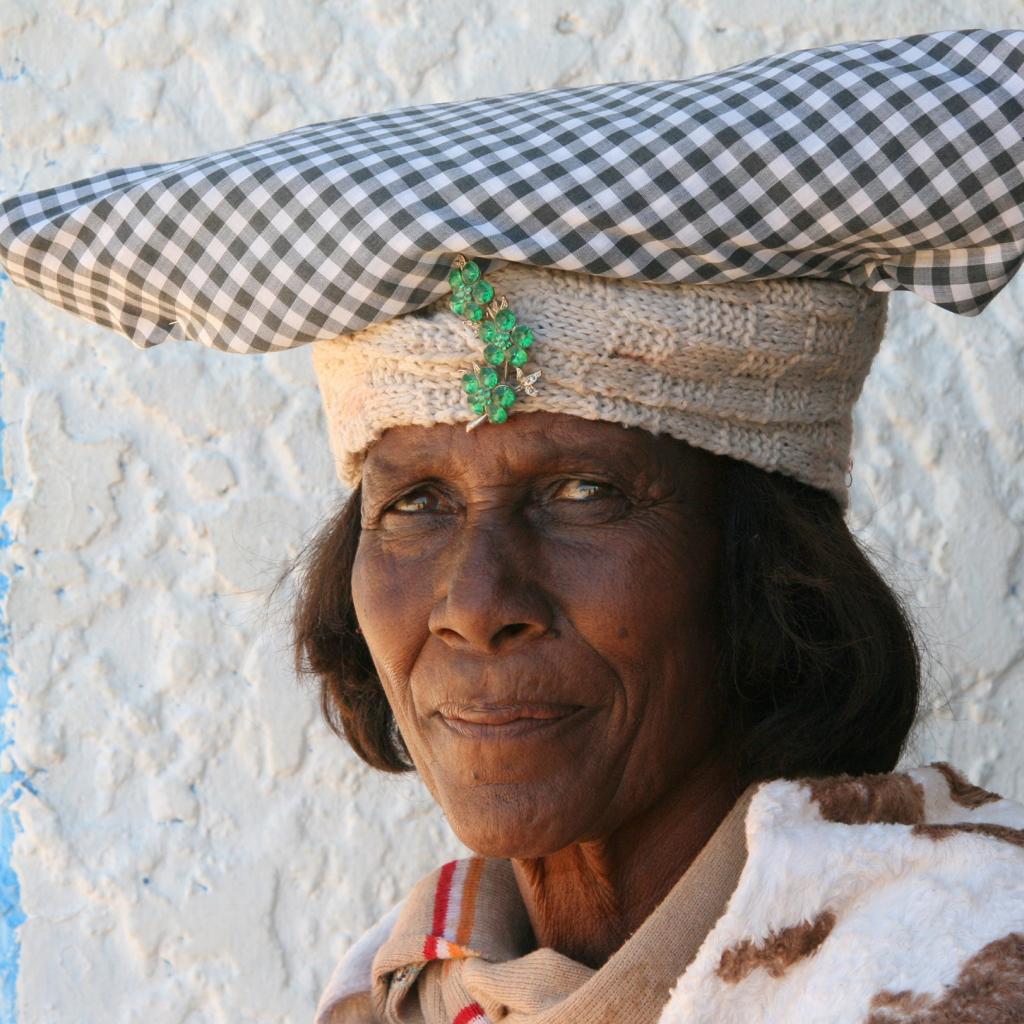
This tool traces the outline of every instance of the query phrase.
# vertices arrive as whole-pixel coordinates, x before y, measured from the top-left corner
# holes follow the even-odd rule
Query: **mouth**
[[[531,736],[544,732],[554,732],[582,714],[587,709],[578,705],[540,704],[477,704],[462,706],[441,706],[437,712],[447,729],[460,737],[476,740],[507,740]]]

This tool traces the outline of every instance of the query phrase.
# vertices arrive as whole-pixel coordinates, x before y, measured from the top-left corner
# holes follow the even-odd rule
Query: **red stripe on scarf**
[[[477,1020],[485,1022],[487,1019],[480,1005],[476,1003],[471,1003],[462,1009],[453,1020],[452,1024],[470,1024],[471,1021]]]
[[[433,932],[427,939],[424,946],[423,955],[425,960],[437,960],[437,940],[444,937],[444,930],[451,890],[453,876],[458,862],[453,861],[444,865],[441,871],[435,894],[433,925]]]

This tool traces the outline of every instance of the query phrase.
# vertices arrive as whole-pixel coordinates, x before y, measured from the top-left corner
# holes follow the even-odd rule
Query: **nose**
[[[428,624],[430,632],[454,648],[489,654],[503,653],[551,632],[554,619],[552,604],[532,570],[526,551],[507,530],[466,525],[457,540],[449,547],[443,592],[431,612]]]

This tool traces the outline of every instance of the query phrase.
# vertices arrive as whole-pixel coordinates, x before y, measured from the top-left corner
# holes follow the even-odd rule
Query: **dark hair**
[[[841,773],[859,774],[889,771],[896,765],[917,714],[920,697],[920,654],[907,613],[848,529],[837,499],[823,491],[732,459],[724,459],[726,476],[723,515],[723,569],[719,595],[722,630],[717,680],[743,780]],[[413,768],[357,624],[349,584],[360,535],[360,492],[358,488],[304,551],[299,563],[299,588],[293,623],[296,666],[319,679],[321,708],[328,723],[371,766],[394,773]]]

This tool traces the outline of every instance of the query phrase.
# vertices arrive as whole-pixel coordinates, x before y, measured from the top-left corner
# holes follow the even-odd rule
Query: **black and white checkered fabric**
[[[833,278],[879,290],[906,289],[956,313],[977,314],[1010,279],[1024,255],[1024,32],[978,30],[825,47],[757,61],[696,79],[603,85],[415,107],[307,127],[233,150],[163,165],[132,167],[0,203],[0,258],[11,278],[71,312],[120,331],[142,347],[182,336],[232,352],[266,352],[350,332],[423,306],[447,291],[446,276],[452,252],[633,280],[700,283],[794,276]]]

